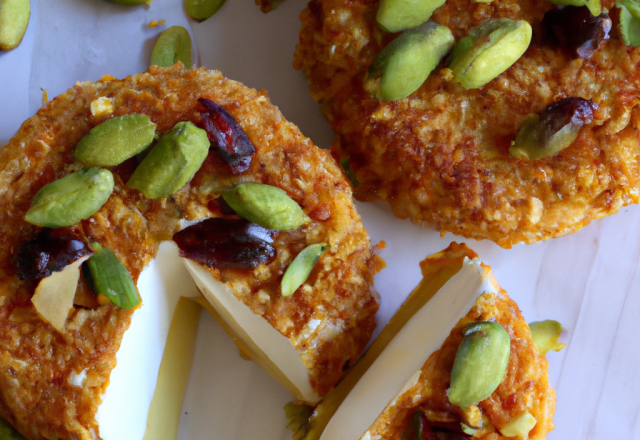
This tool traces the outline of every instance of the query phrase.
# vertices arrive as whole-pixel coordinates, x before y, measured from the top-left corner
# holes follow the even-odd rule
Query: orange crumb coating
[[[430,356],[424,365],[417,383],[399,396],[393,405],[389,405],[368,430],[371,439],[400,440],[410,417],[417,410],[423,411],[431,422],[437,426],[447,427],[457,431],[466,438],[460,431],[460,423],[465,421],[465,416],[460,408],[450,403],[447,394],[450,383],[450,375],[458,348],[463,338],[462,327],[470,322],[481,321],[495,321],[505,329],[511,338],[511,351],[506,374],[502,382],[492,395],[478,404],[479,409],[495,428],[486,428],[475,434],[474,439],[493,440],[512,438],[503,436],[495,429],[503,426],[511,419],[527,411],[538,421],[529,434],[529,440],[543,440],[554,427],[552,418],[555,407],[555,392],[550,386],[548,380],[548,362],[538,351],[533,343],[528,325],[523,318],[517,305],[497,284],[490,273],[490,278],[499,294],[487,293],[480,296],[469,313],[456,324],[441,348]],[[435,272],[443,265],[461,264],[465,256],[472,258],[477,255],[464,245],[453,243],[449,248],[422,261],[421,266],[424,274]],[[485,265],[485,269],[488,273],[491,269]]]
[[[297,230],[279,233],[276,243],[277,259],[256,269],[215,271],[217,276],[229,284],[236,296],[289,338],[302,353],[312,385],[321,396],[334,386],[364,349],[375,326],[378,296],[373,287],[373,276],[385,263],[371,251],[371,243],[351,200],[351,190],[341,169],[326,151],[318,149],[270,103],[264,91],[256,91],[206,69],[186,70],[179,64],[171,68],[152,67],[148,72],[117,80],[111,77],[96,83],[79,83],[47,104],[32,118],[26,122],[8,145],[0,149],[0,291],[0,416],[7,419],[30,440],[53,438],[92,440],[100,435],[95,415],[116,360],[115,356],[133,313],[92,299],[85,281],[81,278],[74,308],[70,313],[65,331],[60,333],[39,318],[30,303],[37,281],[18,281],[14,253],[39,230],[22,220],[36,192],[44,185],[80,168],[74,161],[74,147],[89,130],[110,117],[134,113],[147,114],[157,125],[158,134],[169,131],[178,121],[197,121],[200,114],[197,99],[203,97],[219,103],[235,118],[257,148],[250,169],[236,176],[212,151],[192,182],[168,199],[151,200],[124,185],[136,166],[135,158],[113,168],[116,189],[100,211],[77,226],[90,239],[114,251],[136,280],[145,265],[155,256],[159,241],[168,239],[180,228],[179,219],[193,220],[222,216],[217,199],[221,191],[239,182],[254,181],[275,185],[286,191],[313,220]],[[295,255],[309,243],[325,242],[331,245],[303,287],[291,297],[282,298],[279,289],[280,278]],[[100,96],[110,98],[115,113],[93,116],[89,105]],[[87,374],[82,386],[75,386],[68,378],[83,371]],[[304,333],[311,318],[322,320],[316,332]],[[258,291],[265,291],[270,298],[266,303]]]
[[[531,243],[575,232],[593,220],[616,212],[624,205],[638,202],[640,183],[640,110],[636,107],[640,94],[640,50],[625,45],[615,34],[588,60],[577,59],[545,40],[541,23],[544,13],[556,6],[544,0],[495,0],[491,2],[449,0],[433,14],[432,21],[449,27],[457,40],[466,35],[470,29],[491,18],[503,17],[527,20],[535,30],[532,43],[524,55],[504,73],[479,89],[465,90],[442,63],[415,93],[397,102],[374,102],[363,88],[363,81],[377,53],[397,35],[383,32],[376,21],[378,0],[312,0],[301,16],[302,27],[293,65],[304,72],[310,83],[312,97],[320,104],[336,135],[331,151],[339,159],[350,157],[350,165],[361,184],[354,189],[356,198],[365,201],[379,199],[388,201],[396,215],[420,225],[476,239],[487,238],[506,248],[520,242]],[[575,143],[555,156],[529,162],[510,157],[508,149],[525,117],[564,97],[580,97],[597,103],[593,124],[583,127]],[[613,8],[614,0],[603,0],[603,8]]]

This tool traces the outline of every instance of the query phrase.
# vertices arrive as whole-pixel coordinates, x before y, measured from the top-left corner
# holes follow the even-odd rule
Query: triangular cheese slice
[[[425,439],[477,438],[484,439],[518,438],[543,439],[553,427],[552,416],[555,404],[555,393],[548,383],[548,362],[538,352],[533,343],[530,331],[517,306],[498,285],[488,267],[481,264],[476,254],[465,246],[453,243],[449,248],[420,262],[424,279],[398,313],[404,315],[404,326],[380,353],[330,421],[321,438],[327,440],[336,438],[370,440],[412,438],[402,434],[418,412],[425,426]],[[495,321],[506,330],[511,340],[511,352],[506,374],[502,382],[490,397],[465,410],[451,404],[447,396],[453,363],[463,336],[461,330],[464,325],[476,321]],[[443,278],[447,279],[425,306],[418,309],[405,307],[409,302],[416,306],[428,299],[431,284],[442,284]],[[398,327],[397,314],[390,326]]]

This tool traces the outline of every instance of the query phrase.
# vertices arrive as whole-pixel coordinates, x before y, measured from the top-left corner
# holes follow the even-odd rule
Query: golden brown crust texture
[[[589,60],[572,59],[568,53],[543,41],[541,21],[544,13],[555,6],[543,0],[495,0],[491,3],[449,0],[433,14],[432,20],[450,28],[457,40],[486,19],[498,17],[527,20],[534,28],[534,38],[526,54],[504,73],[480,89],[466,90],[452,79],[451,71],[442,66],[434,71],[420,89],[407,98],[394,102],[376,102],[362,88],[363,79],[376,54],[395,36],[381,31],[375,19],[377,0],[312,0],[301,16],[303,24],[294,62],[308,77],[313,98],[322,103],[324,112],[336,133],[332,154],[339,158],[348,157],[360,183],[354,194],[359,200],[388,200],[396,215],[422,225],[477,239],[488,238],[507,248],[518,242],[530,243],[575,232],[593,220],[616,212],[621,206],[638,202],[640,183],[640,112],[635,108],[640,92],[640,51],[612,37]],[[532,162],[510,158],[508,149],[525,117],[564,97],[582,97],[598,104],[594,123],[582,129],[575,143],[557,155]],[[613,1],[603,1],[604,8],[613,7]]]
[[[470,322],[483,321],[496,321],[507,331],[511,339],[511,352],[505,378],[493,394],[478,405],[483,415],[487,417],[493,427],[500,428],[513,418],[527,411],[536,418],[537,423],[529,434],[529,439],[543,440],[554,427],[552,419],[555,406],[555,393],[548,383],[548,363],[545,357],[540,355],[533,343],[528,325],[524,320],[516,303],[508,297],[505,291],[498,288],[499,293],[485,293],[476,301],[476,305],[455,326],[441,348],[432,354],[425,363],[417,383],[397,398],[395,405],[388,406],[368,431],[371,439],[399,440],[410,416],[417,410],[423,411],[434,426],[448,427],[460,431],[460,424],[464,419],[461,409],[449,403],[447,393],[450,383],[450,375],[458,348],[463,338],[462,327]],[[458,255],[464,250],[472,257],[474,252],[453,242],[452,247],[421,262],[423,272],[444,263],[448,264],[465,257]],[[473,437],[485,440],[508,439],[485,423],[485,428]]]
[[[151,68],[149,72],[117,80],[78,84],[43,107],[35,117],[25,122],[16,136],[0,152],[0,297],[0,416],[5,417],[30,439],[56,438],[89,440],[99,435],[95,414],[115,362],[115,355],[132,314],[112,306],[73,309],[64,333],[58,333],[35,314],[30,299],[36,284],[17,280],[14,252],[37,231],[22,219],[35,193],[44,185],[75,170],[73,148],[86,133],[109,116],[93,117],[89,108],[92,101],[103,96],[110,98],[115,110],[112,116],[134,113],[147,114],[157,125],[159,134],[170,130],[177,121],[197,121],[201,113],[196,99],[203,97],[219,103],[236,119],[257,148],[250,169],[235,176],[213,151],[191,183],[171,198],[152,201],[124,185],[136,164],[128,162],[113,168],[117,188],[107,203],[79,227],[91,241],[97,241],[114,251],[136,279],[157,250],[157,244],[178,230],[180,218],[193,220],[222,215],[217,201],[220,191],[245,180],[266,183],[283,188],[312,217],[312,222],[294,231],[280,232],[276,244],[277,260],[254,269],[214,271],[217,276],[230,285],[236,296],[290,339],[302,353],[313,386],[322,396],[342,377],[344,364],[359,357],[374,330],[378,299],[372,285],[374,273],[380,268],[380,259],[371,252],[371,244],[352,202],[350,189],[342,173],[327,152],[318,149],[270,104],[265,92],[256,91],[204,69],[185,71],[180,65],[169,69]],[[309,243],[325,242],[331,245],[301,290],[287,298],[281,298],[279,285],[282,274],[295,255]],[[70,374],[87,372],[83,387],[74,386],[69,380]],[[308,329],[312,318],[321,321],[315,332]],[[82,280],[79,292],[87,289]]]

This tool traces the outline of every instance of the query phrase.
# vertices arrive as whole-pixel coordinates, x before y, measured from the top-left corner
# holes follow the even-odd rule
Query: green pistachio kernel
[[[282,296],[286,297],[292,295],[308,278],[320,257],[327,251],[328,245],[324,243],[310,245],[297,255],[285,272],[281,282],[281,288]]]
[[[110,171],[94,167],[89,167],[64,177],[42,187],[34,196],[31,207],[25,216],[25,220],[36,225],[52,228],[70,226],[90,217],[98,211],[106,202],[113,191],[114,185],[113,175]]]
[[[470,323],[463,328],[464,336],[456,355],[451,376],[451,382],[448,396],[451,403],[460,407],[465,408],[474,405],[487,398],[494,392],[502,381],[505,375],[510,353],[510,337],[503,327],[494,322],[485,321]]]
[[[15,48],[20,44],[28,26],[30,15],[30,0],[0,0],[0,50],[11,50]]]
[[[164,134],[156,145],[143,160],[134,172],[127,183],[128,187],[139,190],[147,197],[152,199],[165,198],[175,193],[193,178],[207,156],[210,144],[206,132],[190,122],[178,122],[170,132]]]
[[[530,431],[536,425],[537,421],[527,410],[519,415],[512,419],[499,430],[502,435],[508,437],[516,437],[520,439],[527,439]]]
[[[112,118],[96,126],[79,142],[75,154],[77,160],[87,165],[109,167],[116,166],[146,149],[152,142],[155,135],[156,126],[147,115],[132,114]]]
[[[625,44],[635,47],[640,47],[640,18],[624,5],[618,2],[617,6],[620,10],[619,23],[619,30]]]
[[[226,0],[185,0],[185,10],[190,17],[200,22],[204,21],[213,16],[225,4]]]
[[[85,278],[96,295],[101,294],[108,298],[112,304],[123,309],[132,309],[138,306],[141,301],[135,285],[129,272],[113,252],[97,243],[91,243],[95,253],[88,259],[83,268]]]
[[[587,6],[592,14],[593,16],[598,16],[602,13],[602,9],[601,0],[546,0],[552,3],[557,5],[568,6],[574,6],[576,7]]]
[[[618,0],[615,5],[616,7],[620,8],[621,6],[626,8],[632,16],[636,18],[636,19],[640,19],[640,0]]]
[[[278,230],[288,230],[295,229],[304,224],[310,222],[309,218],[295,201],[288,196],[286,192],[279,188],[265,184],[253,183],[243,183],[226,190],[221,194],[223,198],[236,213],[247,220],[258,224],[266,228]]]
[[[490,20],[473,29],[467,36],[461,39],[456,43],[449,61],[449,66],[453,72],[454,79],[458,81],[465,89],[473,89],[481,87],[497,77],[505,71],[521,57],[529,46],[532,36],[532,29],[529,23],[523,20],[513,20],[505,18],[499,18]]]
[[[289,402],[284,407],[284,409],[287,421],[287,428],[293,432],[293,439],[303,439],[311,428],[311,424],[310,419],[314,411],[314,407],[306,404],[295,402]]]
[[[178,26],[172,26],[164,31],[160,36],[153,49],[150,64],[162,67],[172,67],[176,62],[181,61],[186,68],[192,68],[192,53],[191,49],[192,43],[191,38],[188,32],[184,27]]]
[[[346,158],[341,160],[340,163],[346,174],[349,179],[354,187],[359,186],[360,183],[355,174],[355,173],[350,166],[350,158]]]
[[[383,29],[389,32],[397,32],[415,27],[429,20],[434,11],[445,3],[445,0],[381,0],[377,14],[377,20]]]
[[[129,6],[143,4],[150,4],[152,0],[107,0],[111,2],[122,5]]]
[[[394,101],[405,98],[417,90],[441,61],[453,48],[455,40],[450,30],[446,27],[429,21],[415,28],[404,32],[384,48],[376,57],[368,72],[364,86],[374,99],[386,101]]]
[[[473,428],[463,423],[461,423],[461,428],[463,432],[471,436],[473,436],[478,430],[479,429]]]
[[[566,344],[557,342],[562,332],[562,327],[559,322],[552,320],[546,320],[544,321],[534,322],[529,324],[533,341],[540,354],[545,355],[549,350],[559,351],[566,347]]]

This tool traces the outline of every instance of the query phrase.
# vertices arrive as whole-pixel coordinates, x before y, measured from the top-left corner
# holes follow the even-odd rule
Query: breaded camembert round
[[[345,375],[364,349],[374,329],[379,297],[373,288],[373,276],[384,264],[371,250],[371,243],[353,204],[349,185],[328,152],[318,149],[270,103],[265,92],[253,90],[206,69],[186,70],[179,64],[171,68],[152,67],[148,72],[118,80],[106,77],[95,83],[79,83],[42,107],[0,151],[0,291],[0,414],[29,439],[57,438],[90,440],[101,437],[95,416],[116,361],[116,353],[139,300],[133,296],[101,288],[118,278],[126,285],[127,271],[134,282],[157,252],[159,241],[171,239],[181,228],[181,220],[196,221],[214,217],[215,228],[204,233],[230,237],[207,248],[206,240],[178,244],[184,257],[210,254],[207,270],[249,308],[291,341],[302,357],[312,389],[322,397]],[[94,138],[81,153],[78,143],[103,122],[131,114],[146,115],[127,120],[130,124],[141,122],[141,130],[130,130],[130,139],[139,140],[139,134],[155,123],[155,140],[148,149],[115,166],[94,166],[92,179],[65,183],[65,189],[49,185],[69,176],[82,176],[87,163],[112,158],[110,151],[96,153]],[[222,200],[221,193],[248,182],[258,183],[286,206],[301,210],[302,225],[292,229],[280,220],[280,230],[251,223]],[[56,326],[49,310],[56,305],[34,307],[34,292],[57,300],[58,291],[49,289],[44,281],[71,268],[77,280],[79,268],[68,264],[89,256],[76,287],[73,303]],[[156,195],[154,185],[172,173],[179,175],[196,160],[178,155],[170,161],[154,152],[163,148],[191,148],[204,142],[206,150],[192,180],[177,190],[168,196],[150,198],[130,185]],[[32,224],[39,214],[47,224],[78,210],[79,201],[108,170],[113,176],[113,191],[96,213],[69,226],[47,228]],[[319,243],[324,244],[316,264],[305,265],[288,297],[281,294],[282,276],[302,250]],[[68,192],[82,183],[89,185],[80,191]],[[53,193],[61,196],[49,205]],[[25,222],[25,213],[36,213]]]
[[[353,190],[358,200],[387,200],[398,217],[411,219],[414,223],[476,239],[490,239],[507,249],[517,242],[531,243],[575,232],[593,220],[616,212],[624,205],[638,202],[640,183],[640,112],[636,107],[640,90],[640,51],[626,45],[615,32],[618,13],[613,0],[603,0],[603,15],[590,19],[576,16],[588,9],[567,6],[562,9],[546,0],[495,0],[491,2],[448,0],[431,15],[432,22],[447,27],[457,42],[493,18],[523,20],[531,24],[533,36],[526,52],[504,71],[484,85],[467,90],[456,77],[448,54],[420,87],[406,98],[390,101],[375,100],[363,85],[377,54],[400,34],[384,32],[376,19],[380,2],[369,0],[312,0],[301,16],[303,25],[293,65],[304,71],[310,83],[312,97],[322,104],[324,113],[337,134],[331,151],[340,160],[347,159],[360,184]],[[539,158],[522,158],[509,151],[529,116],[538,114],[542,122],[570,118],[575,139],[561,151]],[[578,97],[588,115],[558,105],[554,103],[576,102]],[[542,124],[539,131],[548,137],[562,128]],[[611,39],[607,35],[614,23]],[[591,28],[580,27],[587,22]]]

